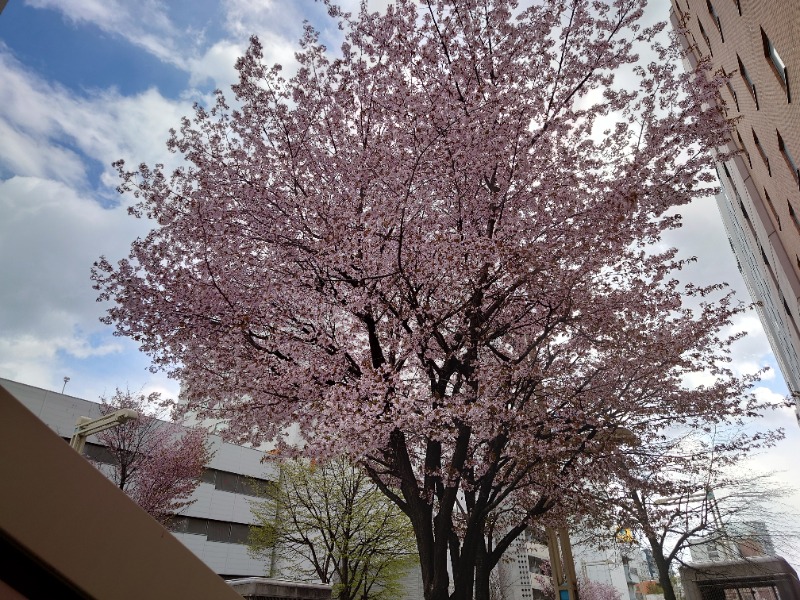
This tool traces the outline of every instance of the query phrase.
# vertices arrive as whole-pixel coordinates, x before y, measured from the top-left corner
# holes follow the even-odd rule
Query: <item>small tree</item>
[[[636,449],[618,457],[619,479],[594,492],[600,504],[606,503],[614,522],[634,530],[634,535],[650,548],[658,573],[665,600],[676,600],[676,593],[671,575],[674,564],[684,564],[684,557],[692,546],[712,544],[719,549],[721,559],[739,558],[758,543],[757,535],[746,539],[737,539],[735,525],[753,521],[770,521],[771,511],[764,506],[764,501],[771,502],[787,494],[787,490],[770,481],[770,475],[743,475],[740,469],[731,474],[731,468],[751,450],[753,444],[772,444],[783,436],[780,430],[754,436],[736,435],[722,441],[714,436],[706,440],[696,437],[666,441],[658,452],[653,447]],[[786,523],[791,519],[777,519],[781,533],[788,534]]]
[[[139,413],[139,418],[99,433],[97,437],[107,448],[113,457],[110,472],[113,482],[154,518],[167,526],[173,516],[194,502],[190,497],[199,484],[201,472],[212,456],[207,443],[207,433],[201,428],[184,428],[174,423],[164,422],[149,414],[160,402],[160,394],[152,393],[147,396],[117,389],[111,399],[101,398],[101,413],[106,414],[122,408],[130,408]]]
[[[251,529],[250,544],[251,554],[255,556],[270,555],[277,544],[285,565],[282,570],[287,576],[313,579],[334,584],[334,596],[341,600],[376,600],[396,598],[400,575],[413,564],[412,557],[415,551],[414,534],[407,517],[380,492],[363,471],[343,459],[310,468],[301,462],[285,462],[282,467],[280,484],[267,490],[267,500],[252,502],[252,508],[261,526]]]
[[[252,528],[250,535],[250,553],[256,557],[271,554],[276,546],[280,548],[284,574],[293,578],[312,579],[334,584],[334,595],[340,600],[378,600],[396,598],[400,576],[413,564],[414,532],[407,517],[380,492],[361,469],[343,458],[320,465],[309,466],[297,461],[286,461],[281,468],[281,479],[278,485],[267,490],[267,499],[252,503],[252,509],[261,526]]]

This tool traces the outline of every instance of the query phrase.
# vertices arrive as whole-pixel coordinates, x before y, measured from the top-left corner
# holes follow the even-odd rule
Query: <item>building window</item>
[[[791,102],[790,92],[789,88],[788,71],[784,62],[778,53],[775,47],[761,27],[761,33],[764,55],[785,91],[787,96],[787,101]]]
[[[740,74],[748,89],[756,105],[756,109],[759,110],[759,106],[756,88],[753,82],[743,64],[739,56],[737,54],[737,60]]]
[[[736,134],[738,139],[741,150],[745,156],[751,169],[752,169],[752,161],[749,153],[738,130],[737,130]]]
[[[170,528],[172,532],[204,536],[209,541],[243,545],[247,544],[250,526],[246,524],[183,516],[177,516],[170,521]]]
[[[800,171],[793,157],[786,146],[779,132],[776,131],[778,140],[778,147],[783,156],[785,161],[791,172],[799,189],[800,189]]]
[[[707,34],[701,22],[698,18],[698,24],[701,35],[705,42],[711,56],[713,56],[713,52],[710,39]]]
[[[741,199],[739,197],[739,203],[740,209],[745,219],[748,223],[750,222],[750,218],[748,213]]]
[[[732,0],[736,6],[738,13],[741,17],[742,13],[742,12],[740,0]]]
[[[726,87],[734,102],[737,112],[741,112],[739,106],[737,95],[733,86],[730,81],[730,77],[723,69],[722,73],[725,78],[726,82]]]
[[[767,168],[768,173],[770,177],[772,176],[770,163],[769,159],[753,128],[752,132],[753,138],[760,155]]]
[[[710,0],[706,0],[707,7],[710,15],[711,15],[715,22],[718,30],[720,34],[721,40],[724,44],[725,41],[720,19],[715,10]]]
[[[218,490],[250,496],[262,496],[269,493],[275,482],[248,477],[244,475],[213,469],[206,468],[201,475],[201,481],[213,485]]]
[[[775,219],[779,230],[781,230],[781,223],[780,218],[774,205],[766,189],[764,189],[764,196],[773,216]]]
[[[791,218],[799,233],[800,231],[800,221],[797,214],[789,201],[787,200],[788,211]]]

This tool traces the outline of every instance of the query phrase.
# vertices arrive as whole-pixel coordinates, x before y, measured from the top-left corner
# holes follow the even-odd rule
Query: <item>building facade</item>
[[[721,158],[733,153],[732,157],[718,161],[718,173],[722,189],[717,201],[742,273],[753,299],[760,303],[759,315],[790,392],[800,392],[800,216],[800,39],[800,2],[791,0],[672,0],[672,25],[679,32],[688,51],[687,60],[693,65],[702,60],[709,60],[714,71],[727,78],[721,93],[721,108],[729,118],[736,119],[736,128],[728,147],[719,149]]]
[[[225,443],[217,436],[209,436],[214,456],[206,469],[193,497],[196,501],[176,518],[174,535],[207,565],[224,578],[233,578],[270,575],[270,560],[250,558],[247,549],[247,539],[250,525],[255,523],[250,507],[250,501],[257,498],[257,487],[277,479],[277,469],[269,463],[262,463],[264,453],[254,449]],[[71,437],[78,417],[85,416],[92,418],[101,416],[97,403],[0,378],[0,384],[61,437],[67,440]],[[88,457],[102,461],[104,454],[95,437],[90,435],[85,451]]]
[[[614,588],[622,600],[644,600],[638,585],[643,581],[653,579],[645,552],[636,543],[617,543],[601,548],[591,542],[583,541],[572,535],[572,550],[576,574],[579,585],[583,582],[599,583]],[[526,531],[510,547],[497,567],[499,596],[507,600],[545,600],[552,591],[549,575],[549,552],[546,544]]]

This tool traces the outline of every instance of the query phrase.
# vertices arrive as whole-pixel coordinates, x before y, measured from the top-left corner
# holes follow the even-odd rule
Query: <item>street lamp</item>
[[[70,446],[76,450],[79,454],[82,453],[87,437],[105,430],[122,424],[131,420],[138,419],[139,416],[137,412],[131,409],[123,408],[98,418],[92,419],[82,416],[78,418],[73,434],[70,440]]]

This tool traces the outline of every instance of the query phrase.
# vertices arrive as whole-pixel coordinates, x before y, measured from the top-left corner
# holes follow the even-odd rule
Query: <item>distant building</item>
[[[537,539],[527,530],[516,539],[505,553],[496,568],[497,576],[497,584],[505,600],[542,600],[546,597],[543,590],[549,585],[549,571],[543,568],[543,564],[549,562],[549,555],[546,543]]]
[[[696,538],[690,541],[690,555],[693,563],[719,562],[747,558],[775,556],[775,550],[769,530],[765,522],[759,521],[748,521],[746,522],[726,524],[724,534],[718,536],[713,532],[702,538]]]
[[[692,64],[709,59],[714,71],[730,78],[722,90],[722,110],[737,121],[733,138],[721,152],[739,152],[733,158],[718,162],[718,174],[723,190],[717,201],[734,252],[753,299],[760,302],[759,315],[787,385],[792,392],[800,392],[800,302],[800,37],[800,2],[792,0],[672,0],[672,22],[689,51],[688,60]]]
[[[591,544],[572,539],[572,550],[578,581],[588,581],[608,585],[616,589],[623,600],[643,600],[637,586],[641,581],[650,579],[647,559],[642,549],[636,544],[618,544],[602,549]],[[498,565],[497,569],[500,589],[505,600],[540,600],[545,597],[544,589],[550,587],[547,574],[542,569],[544,563],[549,563],[549,552],[546,544],[527,531],[514,542]]]

